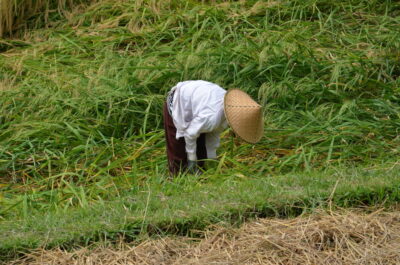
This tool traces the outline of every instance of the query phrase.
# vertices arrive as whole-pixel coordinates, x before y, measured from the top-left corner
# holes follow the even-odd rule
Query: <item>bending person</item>
[[[259,141],[263,134],[263,129],[262,108],[244,92],[237,89],[229,90],[228,92],[216,84],[201,80],[180,82],[170,90],[164,108],[164,126],[166,138],[168,163],[169,170],[172,175],[177,175],[179,172],[187,170],[194,174],[198,168],[204,169],[204,159],[216,159],[216,150],[220,142],[219,135],[229,125],[233,130],[237,136],[250,143],[255,143]]]

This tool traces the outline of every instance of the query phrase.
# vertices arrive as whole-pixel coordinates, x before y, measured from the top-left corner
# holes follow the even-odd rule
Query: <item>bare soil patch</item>
[[[239,228],[212,227],[204,233],[204,239],[196,239],[184,237],[169,237],[149,240],[135,246],[122,244],[118,247],[101,247],[83,248],[70,252],[58,249],[52,250],[38,250],[10,263],[14,265],[37,264],[83,264],[87,265],[102,264],[114,265],[119,264],[400,264],[400,215],[399,211],[387,212],[381,210],[370,212],[358,210],[353,211],[321,212],[305,217],[284,220],[280,219],[259,219],[245,224]]]

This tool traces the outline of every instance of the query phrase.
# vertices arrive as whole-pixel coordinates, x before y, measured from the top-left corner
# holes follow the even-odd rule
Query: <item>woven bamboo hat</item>
[[[224,107],[225,115],[229,124],[235,133],[241,138],[247,142],[252,143],[256,143],[260,140],[263,135],[264,127],[262,109],[261,105],[256,102],[246,93],[238,89],[233,89],[228,91],[225,95],[224,100]]]

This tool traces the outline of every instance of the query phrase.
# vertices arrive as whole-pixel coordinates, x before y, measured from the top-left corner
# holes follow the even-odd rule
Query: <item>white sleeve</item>
[[[197,160],[197,154],[196,156],[197,146],[197,138],[199,137],[201,128],[203,127],[203,118],[198,116],[193,119],[190,123],[184,134],[185,144],[186,151],[188,160],[195,161]]]
[[[195,140],[191,139],[189,139],[185,138],[186,148],[187,155],[187,159],[191,161],[196,161],[197,159],[196,149],[197,147],[196,138]]]
[[[196,147],[196,142],[201,133],[208,133],[213,131],[218,125],[215,120],[216,115],[212,112],[204,112],[203,115],[195,117],[190,123],[188,128],[187,128],[184,136],[185,140],[186,150],[188,156],[188,160],[193,160],[191,161],[197,160],[196,151],[197,145]],[[215,147],[216,141],[214,140],[213,146],[210,150],[214,149],[214,154],[216,148],[219,144],[219,137],[218,142]],[[206,145],[207,151],[208,149]]]
[[[196,150],[197,148],[197,138],[186,137],[186,136],[184,137],[185,141],[185,146],[188,160],[195,161],[197,160]]]

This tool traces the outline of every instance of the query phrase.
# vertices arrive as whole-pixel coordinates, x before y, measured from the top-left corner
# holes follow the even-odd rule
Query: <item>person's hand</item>
[[[194,161],[188,160],[188,165],[187,169],[188,173],[195,175],[197,175],[197,176],[202,174],[202,172],[198,165],[197,166],[197,161]]]

